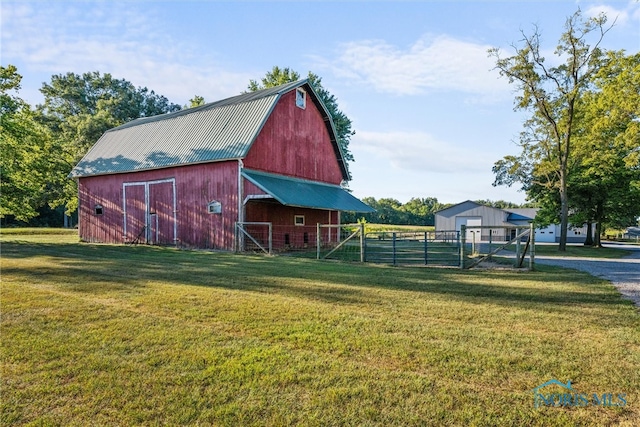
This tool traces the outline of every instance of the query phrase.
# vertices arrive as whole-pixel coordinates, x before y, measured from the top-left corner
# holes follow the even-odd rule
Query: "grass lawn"
[[[78,243],[75,234],[62,235],[7,234],[2,232],[0,425],[473,425],[640,425],[640,312],[608,283],[579,272],[540,266],[538,271],[462,271],[454,269],[399,268],[284,257],[249,256],[142,246],[91,245]],[[613,393],[625,393],[626,407],[534,407],[533,388],[550,380],[569,381],[577,392],[587,395]],[[563,393],[559,386],[549,386],[544,393]]]
[[[601,258],[617,259],[631,254],[630,251],[607,247],[595,248],[582,245],[567,245],[565,253],[558,251],[558,244],[536,244],[535,250],[537,255],[567,257],[578,257]]]
[[[386,232],[399,232],[408,231],[431,232],[435,231],[435,227],[433,226],[402,225],[391,225],[383,224],[365,223],[365,233]]]
[[[52,228],[0,228],[0,242],[7,241],[12,241],[46,243],[76,243],[79,241],[78,234],[78,230],[74,229]]]
[[[543,244],[537,243],[535,246],[535,256],[541,256],[564,257],[583,257],[587,258],[618,259],[626,256],[631,255],[632,251],[608,247],[597,248],[580,245],[567,244],[566,251],[562,252],[558,251],[558,244]],[[484,243],[482,245],[478,245],[483,253],[489,252],[489,248],[488,244]],[[505,247],[505,251],[516,252],[516,245],[512,244]],[[521,250],[524,250],[526,244],[522,243]],[[492,248],[497,248],[499,244],[494,244]]]

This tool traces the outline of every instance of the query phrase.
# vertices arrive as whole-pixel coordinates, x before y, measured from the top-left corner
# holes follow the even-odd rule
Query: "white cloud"
[[[613,23],[615,21],[616,25],[624,26],[631,22],[640,20],[640,2],[633,0],[628,3],[626,7],[620,8],[605,4],[594,5],[585,10],[585,15],[589,17],[597,17],[602,13],[606,14],[609,23]]]
[[[358,151],[368,152],[381,159],[386,159],[394,169],[436,173],[459,173],[463,171],[467,173],[485,173],[489,170],[495,160],[490,153],[486,153],[465,149],[443,141],[439,141],[426,132],[407,132],[403,131],[379,132],[358,131],[351,143],[351,148],[357,158]]]
[[[215,53],[202,54],[186,43],[177,41],[166,28],[154,21],[152,14],[139,10],[133,2],[126,7],[113,7],[107,2],[93,3],[77,3],[72,6],[49,3],[28,4],[6,3],[2,4],[2,39],[3,57],[19,62],[29,70],[18,70],[52,74],[71,72],[78,73],[98,71],[131,81],[135,86],[144,86],[169,98],[171,102],[184,103],[196,94],[210,101],[237,94],[245,89],[251,74],[225,71],[228,66],[215,58]]]
[[[434,37],[425,36],[404,50],[381,40],[371,40],[357,41],[344,44],[340,47],[337,59],[331,61],[316,57],[315,60],[325,66],[333,69],[334,73],[344,78],[371,85],[376,91],[401,95],[421,94],[430,91],[443,91],[452,90],[487,97],[499,92],[504,92],[509,89],[505,81],[498,78],[498,74],[492,71],[495,65],[487,53],[491,46],[464,41],[445,35]]]

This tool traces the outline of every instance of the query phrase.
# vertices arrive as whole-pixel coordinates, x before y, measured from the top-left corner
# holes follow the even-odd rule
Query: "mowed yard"
[[[537,271],[462,271],[454,269],[408,268],[294,258],[243,255],[142,246],[91,245],[78,243],[74,234],[52,231],[48,234],[10,234],[2,233],[0,424],[5,425],[425,425],[640,425],[640,310],[621,298],[609,283],[579,272],[540,266]],[[570,383],[577,392],[586,394],[625,393],[627,404],[622,407],[534,407],[534,388],[552,379]]]

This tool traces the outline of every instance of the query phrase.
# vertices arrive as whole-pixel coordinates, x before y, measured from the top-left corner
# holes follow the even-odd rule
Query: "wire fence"
[[[365,231],[365,224],[301,226],[275,226],[270,223],[238,223],[236,231],[236,250],[243,252],[260,252],[320,259],[328,259],[353,262],[366,262],[404,266],[426,266],[472,268],[483,262],[492,261],[494,256],[507,253],[515,260],[514,265],[521,268],[527,260],[529,268],[533,268],[533,246],[529,244],[530,226],[518,226],[508,230],[507,238],[492,239],[496,227],[462,227],[460,231]],[[479,236],[486,236],[487,240],[480,240]]]
[[[518,269],[526,265],[530,269],[534,269],[535,257],[535,236],[533,224],[517,226],[461,226],[460,237],[464,263],[462,268],[472,268],[487,262],[498,261],[504,265],[510,264]]]

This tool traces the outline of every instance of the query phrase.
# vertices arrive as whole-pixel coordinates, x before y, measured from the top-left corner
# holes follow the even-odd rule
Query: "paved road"
[[[575,257],[558,257],[536,256],[536,263],[559,266],[580,270],[605,279],[610,280],[623,296],[631,300],[640,308],[640,247],[636,246],[613,243],[603,243],[606,247],[623,249],[633,251],[630,256],[618,259],[585,258]]]

